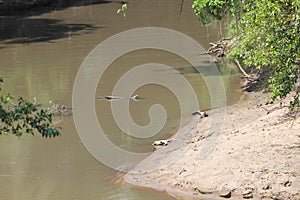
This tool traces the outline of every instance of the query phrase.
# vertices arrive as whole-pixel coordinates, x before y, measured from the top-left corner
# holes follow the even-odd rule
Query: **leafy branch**
[[[124,18],[125,16],[126,18],[127,4],[128,3],[123,3],[121,7],[121,9],[120,7],[117,11],[117,14],[122,14]]]
[[[44,137],[55,137],[60,135],[59,131],[56,128],[52,127],[52,114],[47,111],[49,110],[43,109],[38,109],[38,105],[25,100],[21,97],[18,98],[16,103],[13,102],[14,98],[9,94],[3,94],[1,90],[1,84],[3,83],[3,79],[0,75],[0,135],[5,135],[12,134],[19,137],[25,133],[30,135],[34,135],[35,131],[39,133]]]

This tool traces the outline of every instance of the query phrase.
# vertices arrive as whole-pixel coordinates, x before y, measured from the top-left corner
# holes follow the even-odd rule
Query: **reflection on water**
[[[156,26],[174,29],[184,33],[198,41],[205,47],[212,41],[217,39],[218,31],[201,27],[191,8],[192,0],[184,1],[183,12],[179,17],[180,2],[176,3],[171,0],[157,1],[134,1],[130,4],[126,18],[115,14],[120,5],[119,3],[111,3],[72,7],[57,11],[42,13],[33,16],[13,17],[0,17],[0,72],[5,80],[4,89],[15,96],[21,95],[29,99],[35,97],[47,107],[49,100],[61,101],[64,105],[71,105],[72,88],[76,73],[80,65],[89,52],[99,43],[112,35],[131,28],[150,26]],[[11,136],[0,136],[0,199],[42,199],[111,199],[115,200],[124,199],[174,199],[164,194],[151,191],[134,189],[129,186],[115,183],[119,181],[120,177],[115,171],[106,167],[97,161],[89,154],[81,143],[74,126],[73,118],[69,117],[59,124],[62,128],[62,136],[55,139],[43,139],[38,135],[34,137],[26,136],[19,139]],[[180,112],[177,100],[172,93],[162,86],[153,84],[143,86],[135,92],[144,98],[137,102],[130,102],[130,112],[136,123],[142,126],[149,123],[148,109],[155,103],[163,104],[168,113],[168,121],[163,130],[155,137],[141,140],[130,137],[122,132],[114,124],[110,108],[110,102],[102,101],[95,101],[99,121],[112,141],[122,148],[130,151],[141,152],[147,152],[152,151],[151,143],[156,139],[168,137],[177,130],[179,121]],[[196,92],[202,109],[210,109],[210,98],[205,83],[195,68],[199,69],[208,64],[206,60],[201,61],[202,66],[191,66],[184,60],[175,55],[161,51],[148,49],[127,54],[116,60],[108,69],[99,83],[95,96],[111,95],[114,85],[124,72],[140,64],[156,62],[171,66],[186,77]],[[223,78],[229,104],[234,103],[239,97],[239,75],[226,72]],[[205,37],[210,34],[210,38]]]

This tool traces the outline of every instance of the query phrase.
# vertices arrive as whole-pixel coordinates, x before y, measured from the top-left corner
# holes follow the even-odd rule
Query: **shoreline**
[[[208,111],[209,117],[200,119],[195,118],[171,138],[178,138],[178,133],[184,142],[172,144],[155,151],[132,170],[123,176],[123,182],[138,187],[149,188],[165,192],[179,199],[222,199],[226,198],[235,199],[300,199],[300,150],[300,116],[294,119],[287,115],[288,111],[287,104],[289,97],[284,102],[268,103],[267,94],[261,92],[244,92],[239,102],[233,105]],[[201,156],[201,148],[210,137],[211,126],[214,116],[218,114],[219,109],[226,109],[225,120],[221,131],[217,135],[214,148],[205,157]],[[173,155],[181,155],[176,157]]]

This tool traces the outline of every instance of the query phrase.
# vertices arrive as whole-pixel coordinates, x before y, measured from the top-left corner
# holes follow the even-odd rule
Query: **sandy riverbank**
[[[280,102],[268,104],[267,94],[259,92],[244,93],[239,103],[226,108],[224,123],[219,132],[209,136],[215,125],[211,128],[211,123],[222,110],[213,110],[209,112],[210,117],[200,120],[196,118],[179,133],[188,137],[179,137],[167,146],[159,149],[124,176],[124,181],[130,184],[167,192],[181,199],[221,199],[225,198],[238,199],[248,198],[259,199],[300,199],[300,117],[294,118],[287,115],[288,107],[280,106]],[[208,155],[203,157],[203,146],[210,140],[216,140],[210,143],[215,146]],[[222,120],[217,123],[222,126]],[[183,140],[180,144],[175,142]]]

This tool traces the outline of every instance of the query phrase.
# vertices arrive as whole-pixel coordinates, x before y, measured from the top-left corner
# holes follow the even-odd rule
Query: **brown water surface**
[[[203,47],[207,48],[210,42],[218,39],[219,33],[215,26],[208,29],[201,26],[191,8],[191,0],[184,1],[183,10],[180,16],[180,7],[181,1],[167,0],[130,1],[126,17],[116,15],[116,11],[121,5],[115,1],[83,6],[76,6],[54,11],[49,11],[30,16],[0,16],[0,73],[5,78],[4,91],[8,91],[15,96],[23,95],[27,100],[37,96],[38,101],[47,106],[49,100],[59,101],[66,105],[72,105],[72,90],[77,71],[84,59],[93,48],[102,41],[115,34],[133,28],[149,26],[169,28],[186,34],[200,43]],[[105,166],[92,157],[85,149],[78,136],[72,117],[66,117],[60,123],[62,136],[54,139],[43,139],[39,135],[18,138],[11,136],[0,136],[0,199],[11,200],[42,199],[111,199],[115,200],[126,199],[174,199],[166,194],[152,191],[135,189],[129,186],[115,183],[120,176],[116,171]],[[180,116],[179,104],[174,95],[166,88],[154,84],[141,87],[136,92],[144,99],[130,104],[130,112],[136,123],[142,126],[149,123],[148,111],[150,106],[156,103],[164,105],[168,113],[168,120],[163,130],[155,137],[141,140],[125,135],[115,124],[111,115],[110,102],[102,101],[95,101],[98,119],[110,139],[119,146],[127,150],[138,152],[147,152],[152,151],[151,143],[155,140],[168,137],[177,130]],[[185,76],[197,93],[201,109],[210,109],[210,97],[204,82],[198,72],[184,60],[175,55],[159,50],[147,49],[125,55],[115,61],[106,72],[105,76],[100,80],[95,96],[111,95],[114,84],[125,71],[137,65],[152,62],[162,63],[172,67]],[[239,98],[239,76],[234,69],[226,69],[222,68],[224,84],[226,88],[228,104],[234,104]]]

